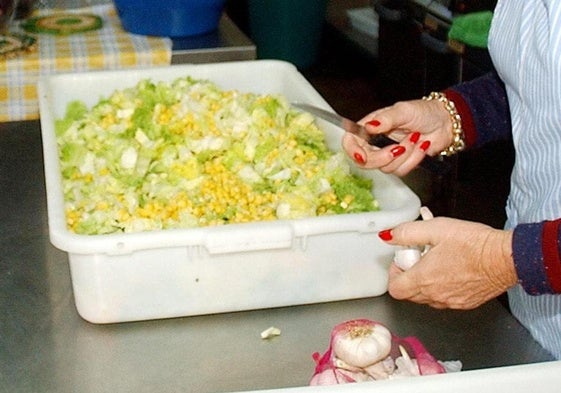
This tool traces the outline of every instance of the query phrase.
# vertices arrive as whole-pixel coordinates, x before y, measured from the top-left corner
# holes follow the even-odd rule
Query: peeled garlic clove
[[[405,271],[409,269],[418,262],[421,258],[421,250],[414,248],[409,248],[405,249],[401,249],[396,251],[394,257],[394,263],[401,269]]]
[[[279,336],[281,333],[280,329],[277,328],[272,326],[260,333],[262,334],[260,335],[262,339],[267,339],[271,338],[275,336]]]
[[[411,358],[403,346],[399,345],[399,349],[402,356],[398,357],[395,361],[396,367],[397,367],[396,374],[402,376],[419,376],[420,372],[416,361]]]
[[[420,208],[420,213],[423,221],[429,220],[434,218],[433,214],[428,207],[424,206]],[[426,254],[430,249],[430,245],[426,244],[428,245],[425,245],[421,254],[422,256]]]
[[[409,248],[400,249],[395,252],[394,259],[394,263],[401,269],[405,271],[409,269],[419,261],[423,255],[425,255],[430,249],[430,245],[425,245],[422,251],[418,248],[413,247]],[[434,218],[433,213],[426,207],[424,206],[420,208],[420,213],[423,220],[429,220]]]
[[[420,214],[422,219],[425,220],[433,219],[434,217],[433,213],[432,213],[428,207],[424,206],[423,205],[420,209]]]
[[[332,334],[332,348],[335,355],[344,362],[352,366],[363,368],[385,359],[389,354],[391,350],[392,338],[391,332],[384,326],[378,323],[364,319],[359,319],[341,323],[335,327]]]
[[[425,375],[445,373],[446,371],[440,362],[429,353],[417,337],[407,337],[401,339],[400,346],[406,346],[409,348],[407,357],[411,357],[408,354],[412,354],[411,358],[413,358],[416,363],[418,370],[421,375]],[[403,347],[402,356],[405,350]]]

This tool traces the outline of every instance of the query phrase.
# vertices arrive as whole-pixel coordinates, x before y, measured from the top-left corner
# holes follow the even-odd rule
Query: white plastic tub
[[[218,227],[93,236],[77,235],[68,231],[65,224],[64,207],[54,125],[55,119],[63,117],[68,101],[80,99],[90,106],[116,89],[132,86],[142,79],[169,80],[188,75],[212,80],[223,88],[259,93],[282,93],[290,100],[312,103],[330,109],[328,105],[292,64],[276,61],[251,61],[205,65],[185,65],[151,69],[55,75],[41,79],[38,86],[44,153],[50,239],[54,246],[68,252],[75,300],[79,314],[89,322],[104,323],[164,318],[312,303],[381,295],[387,290],[387,268],[394,250],[379,240],[376,233],[380,230],[417,217],[420,204],[418,197],[397,178],[374,171],[363,172],[374,179],[374,193],[381,205],[381,212],[313,218],[309,219],[242,224]],[[339,149],[342,130],[325,125],[327,142],[332,149]]]

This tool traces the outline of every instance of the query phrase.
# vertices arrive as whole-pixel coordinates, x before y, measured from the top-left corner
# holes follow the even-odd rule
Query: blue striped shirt
[[[500,78],[504,81],[510,109],[513,142],[516,150],[516,158],[511,179],[511,190],[507,204],[507,228],[513,228],[517,225],[561,218],[561,0],[498,0],[489,38],[489,50]],[[530,295],[519,286],[509,291],[509,300],[513,314],[528,328],[536,339],[557,358],[561,358],[561,295],[544,294],[537,296]]]

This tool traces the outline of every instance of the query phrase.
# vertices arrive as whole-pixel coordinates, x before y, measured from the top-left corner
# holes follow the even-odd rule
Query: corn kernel
[[[96,210],[103,210],[101,211],[108,210],[109,208],[109,204],[107,202],[103,201],[96,203]]]
[[[156,162],[149,169],[141,192],[152,189],[151,185],[158,180],[177,179],[180,185],[187,179],[186,189],[180,189],[163,202],[160,196],[134,194],[134,190],[121,188],[117,178],[119,173],[99,164],[95,174],[83,173],[74,168],[67,168],[76,186],[86,188],[84,194],[88,194],[94,181],[102,185],[108,199],[98,202],[100,198],[84,199],[73,203],[73,209],[67,210],[66,218],[68,227],[78,227],[92,212],[111,210],[109,216],[112,221],[125,222],[135,217],[154,221],[153,227],[168,226],[177,227],[182,217],[192,216],[201,225],[222,225],[228,222],[244,222],[276,219],[276,208],[282,189],[289,192],[292,185],[283,180],[275,180],[267,184],[281,190],[273,192],[258,192],[238,178],[236,172],[245,162],[232,172],[225,166],[221,157],[202,162],[183,158],[191,147],[190,142],[214,135],[223,135],[236,142],[243,142],[246,136],[256,131],[264,132],[274,139],[276,146],[266,155],[264,164],[276,165],[280,158],[289,165],[297,165],[302,177],[309,179],[326,170],[311,149],[298,143],[301,136],[284,127],[291,117],[284,119],[257,106],[266,106],[279,100],[272,96],[262,96],[234,91],[207,90],[204,83],[187,78],[176,82],[178,102],[171,104],[154,104],[151,113],[154,131],[151,137],[156,153],[165,152],[166,163]],[[125,136],[133,132],[131,115],[136,108],[149,108],[150,103],[129,95],[128,91],[114,93],[109,99],[115,109],[106,104],[95,116],[96,122],[93,126],[95,136],[88,141],[93,150],[103,150],[109,133],[121,133]],[[330,190],[321,196],[317,212],[329,214],[337,204],[348,207],[353,201],[346,196],[341,200]],[[239,123],[223,122],[224,117],[232,105],[248,112],[251,116]],[[174,144],[189,141],[170,156],[168,146],[169,141]],[[158,83],[158,88],[166,88],[165,83]],[[177,184],[164,184],[165,188]],[[159,185],[155,184],[154,189],[159,190]],[[203,154],[196,159],[206,158]]]

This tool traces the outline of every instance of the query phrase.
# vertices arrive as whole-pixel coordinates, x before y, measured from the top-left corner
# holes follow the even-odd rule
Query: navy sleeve
[[[468,147],[477,147],[489,142],[497,140],[504,140],[512,138],[510,112],[504,84],[494,71],[473,80],[456,85],[448,89],[445,93],[457,105],[467,136]]]

